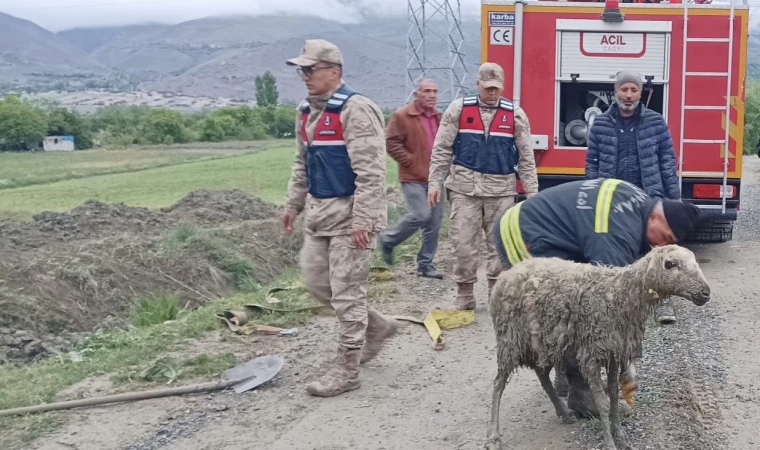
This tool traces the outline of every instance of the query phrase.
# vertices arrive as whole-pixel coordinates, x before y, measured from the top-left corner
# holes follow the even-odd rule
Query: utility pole
[[[466,93],[465,82],[467,72],[464,51],[464,37],[461,26],[461,9],[459,0],[408,0],[408,34],[407,47],[406,104],[412,100],[417,81],[426,78],[434,80],[439,87],[438,106],[444,108],[455,99],[460,97]]]

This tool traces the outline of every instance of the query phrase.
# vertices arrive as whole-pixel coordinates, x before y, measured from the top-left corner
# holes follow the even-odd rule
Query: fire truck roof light
[[[609,23],[618,23],[624,21],[624,15],[620,12],[618,0],[605,0],[605,9],[602,15],[602,21]]]

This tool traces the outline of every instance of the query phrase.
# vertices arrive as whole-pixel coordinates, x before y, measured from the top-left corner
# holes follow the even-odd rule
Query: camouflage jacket
[[[445,187],[460,194],[482,197],[516,196],[516,178],[514,174],[506,175],[484,174],[453,164],[453,145],[459,130],[459,121],[463,105],[463,97],[451,103],[443,115],[433,148],[429,173],[429,187],[440,189],[445,180]],[[517,106],[514,117],[515,123],[514,138],[519,154],[518,171],[525,193],[538,193],[538,184],[534,153],[531,143],[529,121],[523,109]],[[496,107],[481,106],[480,111],[486,134],[496,111]]]
[[[379,107],[366,97],[356,93],[346,102],[340,115],[346,145],[348,150],[352,168],[356,175],[354,196],[338,198],[317,199],[308,194],[304,148],[301,128],[302,120],[300,107],[297,113],[295,129],[295,135],[297,146],[296,159],[288,186],[286,208],[300,214],[306,208],[305,233],[317,236],[329,236],[342,235],[361,230],[375,233],[384,229],[387,224],[386,179],[386,154],[384,117]],[[333,91],[321,96],[310,96],[307,100],[311,109],[306,126],[307,140],[312,142],[317,121]]]

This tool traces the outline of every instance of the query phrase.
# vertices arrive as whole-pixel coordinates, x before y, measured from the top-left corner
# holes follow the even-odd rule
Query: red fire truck
[[[749,8],[745,0],[732,0],[726,4],[684,4],[676,1],[653,3],[630,3],[582,1],[482,0],[482,60],[500,63],[506,74],[504,95],[525,110],[529,117],[541,189],[584,177],[587,132],[595,117],[614,102],[613,77],[619,70],[632,70],[641,74],[644,80],[642,103],[664,116],[672,135],[683,199],[697,203],[705,217],[689,240],[729,241],[739,209],[742,165]]]

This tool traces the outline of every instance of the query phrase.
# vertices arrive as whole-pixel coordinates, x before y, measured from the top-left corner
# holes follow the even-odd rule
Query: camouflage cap
[[[310,40],[306,40],[301,52],[299,56],[286,61],[287,65],[310,67],[320,62],[324,62],[343,65],[343,58],[341,53],[337,46],[325,40],[319,39],[314,39]]]
[[[481,65],[478,72],[478,81],[480,82],[480,86],[487,88],[496,87],[502,89],[504,88],[504,83],[505,77],[504,72],[501,66],[495,63],[487,62]]]

